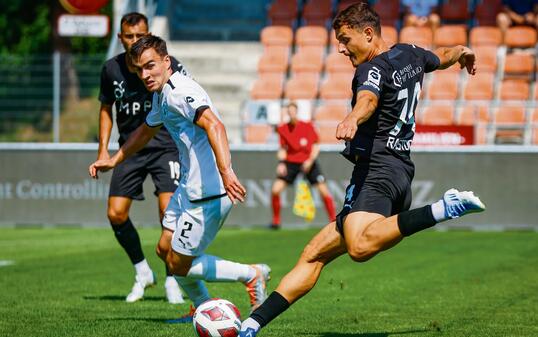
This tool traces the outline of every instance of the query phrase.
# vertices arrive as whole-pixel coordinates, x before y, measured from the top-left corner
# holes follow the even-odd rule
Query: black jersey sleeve
[[[417,51],[422,57],[424,61],[424,72],[427,73],[431,72],[439,68],[440,64],[440,60],[438,56],[434,53],[430,51],[417,46],[415,46],[415,47]]]
[[[378,97],[380,96],[384,84],[386,80],[386,77],[380,66],[374,64],[369,62],[367,62],[358,66],[355,75],[356,79],[357,87],[356,91],[357,93],[363,90],[367,90],[372,92]]]
[[[113,104],[115,100],[113,85],[107,71],[107,64],[105,63],[102,68],[101,72],[100,85],[99,100],[101,103],[108,104]]]

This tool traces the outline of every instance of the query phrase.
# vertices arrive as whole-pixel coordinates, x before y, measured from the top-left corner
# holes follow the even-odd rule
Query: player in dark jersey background
[[[356,70],[352,85],[353,90],[352,111],[336,128],[336,138],[347,142],[343,155],[355,164],[350,183],[346,190],[345,203],[335,222],[331,222],[318,233],[305,248],[295,267],[282,279],[276,290],[242,324],[240,337],[253,337],[267,324],[313,288],[324,266],[346,252],[355,262],[365,262],[380,252],[389,249],[406,237],[443,221],[470,213],[483,211],[486,206],[471,192],[460,192],[454,189],[448,190],[440,200],[431,205],[409,210],[411,202],[411,183],[414,173],[414,167],[409,155],[411,143],[414,133],[414,112],[420,93],[424,73],[447,68],[457,62],[472,75],[476,73],[475,54],[467,47],[440,48],[432,52],[412,45],[398,44],[389,49],[381,37],[379,16],[365,2],[350,6],[339,13],[333,23],[339,44],[338,51],[349,57]]]
[[[171,196],[177,187],[179,176],[178,151],[167,130],[163,127],[158,134],[148,143],[146,147],[114,169],[111,181],[107,214],[117,240],[126,252],[136,271],[135,282],[131,291],[126,298],[126,302],[134,302],[142,298],[145,288],[156,283],[155,275],[149,266],[142,250],[138,233],[129,217],[129,211],[133,200],[144,200],[143,183],[149,172],[155,185],[155,194],[158,198],[159,216],[161,221]],[[120,146],[128,139],[129,135],[141,125],[150,111],[152,102],[152,93],[148,92],[136,74],[131,62],[124,52],[110,59],[104,64],[101,74],[101,85],[99,97],[101,104],[99,120],[99,140],[98,159],[109,159],[108,146],[113,123],[112,106],[116,108],[116,121],[120,135],[119,140]],[[149,34],[147,17],[139,13],[129,13],[121,18],[121,30],[118,36],[127,53],[133,44],[143,36]],[[184,303],[183,298],[177,282],[167,268],[167,276],[164,284],[167,298],[170,303]],[[164,259],[170,247],[157,247],[157,253]],[[187,74],[182,65],[172,58],[172,67]]]

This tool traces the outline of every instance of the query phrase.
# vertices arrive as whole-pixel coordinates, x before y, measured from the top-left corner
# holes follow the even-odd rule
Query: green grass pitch
[[[259,337],[294,336],[304,337],[473,336],[538,336],[538,233],[526,232],[485,233],[481,232],[436,232],[428,231],[407,239],[398,246],[363,264],[354,263],[345,255],[328,266],[313,291],[264,329]],[[133,270],[109,229],[0,229],[0,260],[12,260],[16,264],[0,267],[0,336],[12,337],[45,336],[185,336],[194,336],[192,326],[164,323],[188,310],[188,305],[174,306],[165,302],[163,286],[164,268],[152,251],[159,234],[157,229],[140,229],[146,255],[161,282],[155,287],[147,290],[145,300],[134,304],[124,303],[124,297],[132,285]],[[277,231],[225,229],[207,252],[244,263],[267,262],[273,269],[269,290],[273,290],[281,278],[294,264],[298,255],[316,230]],[[212,296],[225,298],[234,302],[245,316],[248,312],[248,300],[242,284],[208,284]]]

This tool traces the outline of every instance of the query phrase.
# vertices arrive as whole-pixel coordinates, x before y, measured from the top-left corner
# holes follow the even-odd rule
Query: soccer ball
[[[240,312],[234,304],[227,300],[215,298],[207,301],[201,304],[196,310],[193,317],[193,324],[195,331],[199,337],[236,337],[240,330],[241,325]]]

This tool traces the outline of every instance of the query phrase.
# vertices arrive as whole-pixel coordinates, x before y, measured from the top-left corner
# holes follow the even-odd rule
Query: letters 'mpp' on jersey
[[[179,73],[175,72],[164,86],[161,92],[154,94],[152,108],[146,119],[146,123],[152,127],[163,125],[167,128],[178,149],[181,169],[180,188],[186,189],[189,200],[193,201],[224,194],[225,190],[216,163],[215,156],[208,140],[207,133],[195,124],[199,114],[209,107],[215,115],[220,118],[209,97],[202,87],[192,79]]]

